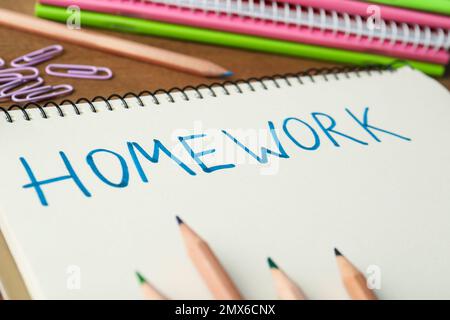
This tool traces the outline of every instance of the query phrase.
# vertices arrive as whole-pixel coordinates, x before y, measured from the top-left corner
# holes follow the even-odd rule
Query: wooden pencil
[[[201,238],[185,223],[177,216],[176,218],[190,258],[205,282],[210,291],[217,300],[241,300],[242,296],[223,267],[218,259],[205,241]]]
[[[345,257],[342,254],[339,250],[335,248],[334,250],[337,262],[341,275],[343,283],[351,299],[356,300],[377,300],[376,296],[372,290],[368,288],[366,279],[362,273]]]
[[[291,280],[285,272],[279,268],[275,262],[269,257],[267,260],[269,267],[271,271],[278,297],[282,300],[306,300],[305,296],[302,291],[295,282]]]
[[[0,25],[53,39],[71,43],[125,57],[193,74],[209,77],[223,77],[232,76],[231,72],[218,65],[206,60],[158,48],[135,42],[84,30],[69,29],[66,25],[33,17],[5,9],[0,9]]]
[[[139,282],[144,299],[149,300],[167,300],[167,298],[153,287],[144,277],[142,274],[137,271],[135,273]]]

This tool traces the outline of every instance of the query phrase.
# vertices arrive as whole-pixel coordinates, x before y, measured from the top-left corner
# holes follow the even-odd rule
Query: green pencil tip
[[[279,269],[276,263],[269,257],[267,259],[268,264],[271,269]]]
[[[137,271],[135,271],[135,273],[137,277],[140,284],[146,283],[147,282],[143,275]]]
[[[235,74],[231,71],[226,71],[228,72],[223,73],[221,76],[225,78],[226,77],[230,77],[234,75]]]
[[[183,221],[177,214],[176,219],[176,220],[178,224],[182,224],[183,222]]]

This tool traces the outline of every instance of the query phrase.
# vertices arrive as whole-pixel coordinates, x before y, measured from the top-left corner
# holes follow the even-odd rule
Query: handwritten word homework
[[[293,117],[286,117],[279,125],[280,131],[272,120],[267,122],[268,130],[276,148],[270,149],[262,145],[258,150],[252,149],[241,140],[226,130],[220,130],[221,134],[238,149],[247,154],[261,164],[265,164],[270,161],[269,156],[286,159],[290,158],[280,140],[280,134],[284,134],[288,141],[292,143],[298,151],[306,150],[311,151],[318,150],[323,142],[328,140],[335,147],[340,147],[340,141],[347,140],[360,145],[366,146],[373,142],[378,143],[382,141],[380,136],[389,136],[404,141],[412,141],[407,137],[373,124],[369,120],[369,108],[365,107],[363,112],[354,112],[349,109],[345,109],[345,113],[360,132],[358,137],[352,136],[337,128],[336,120],[330,115],[319,111],[311,113],[312,122],[308,123],[304,119]],[[212,165],[207,164],[204,157],[215,153],[217,149],[196,150],[191,141],[208,138],[205,133],[177,137],[180,144],[185,152],[194,160],[195,167],[189,165],[177,156],[160,140],[153,138],[153,149],[145,149],[139,142],[126,141],[128,155],[131,159],[131,163],[127,162],[126,157],[113,150],[105,149],[96,149],[88,151],[85,159],[86,165],[95,177],[105,184],[113,188],[124,188],[128,186],[130,181],[130,166],[135,168],[142,183],[148,183],[149,179],[144,170],[144,165],[157,164],[162,153],[170,159],[174,165],[187,175],[194,176],[202,172],[208,174],[221,170],[228,170],[236,167],[238,163],[227,163]],[[19,159],[29,178],[29,182],[23,185],[24,189],[34,190],[42,206],[48,206],[47,196],[44,190],[45,185],[60,183],[64,181],[72,181],[75,187],[86,197],[93,197],[90,189],[81,179],[71,161],[64,151],[59,151],[59,155],[66,172],[62,175],[43,179],[39,177],[37,169],[33,169],[26,157],[20,157]],[[116,161],[120,179],[116,182],[107,177],[102,169],[102,164],[97,156],[101,155],[110,157]],[[308,136],[298,134],[298,127],[308,131]],[[145,158],[146,162],[142,162]]]

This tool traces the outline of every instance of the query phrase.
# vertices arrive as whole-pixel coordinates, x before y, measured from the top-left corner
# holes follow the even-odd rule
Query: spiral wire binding
[[[379,19],[377,27],[370,28],[363,20],[362,16],[321,9],[316,9],[312,7],[266,0],[153,0],[146,0],[142,3],[154,3],[181,8],[204,11],[205,13],[213,12],[218,15],[235,16],[246,18],[269,20],[280,23],[307,27],[311,29],[317,29],[323,32],[330,30],[335,34],[340,31],[347,37],[351,35],[356,35],[358,41],[363,35],[370,41],[377,40],[392,46],[400,42],[403,46],[411,45],[414,50],[420,45],[423,49],[437,51],[441,49],[450,50],[450,30],[439,28],[432,29],[426,26],[422,27],[417,24],[412,25]]]
[[[199,90],[204,89],[208,91],[211,97],[215,98],[219,97],[217,90],[219,87],[223,95],[232,95],[230,90],[233,86],[237,94],[243,94],[242,86],[245,85],[250,91],[255,92],[257,89],[254,84],[258,83],[263,90],[270,90],[265,82],[271,82],[277,88],[281,88],[280,81],[283,81],[289,88],[293,85],[291,81],[296,79],[299,85],[305,85],[303,78],[307,78],[312,83],[316,83],[315,76],[322,76],[324,81],[329,81],[329,76],[333,76],[334,80],[341,80],[338,74],[343,74],[348,80],[350,77],[349,73],[354,73],[357,77],[361,77],[360,73],[364,72],[370,76],[373,72],[394,71],[397,64],[405,65],[404,61],[396,61],[389,65],[348,66],[327,68],[313,68],[303,71],[295,73],[278,74],[256,78],[241,79],[233,81],[227,81],[220,83],[204,84],[200,84],[196,86],[189,85],[182,88],[175,87],[168,89],[158,89],[152,92],[147,90],[138,93],[128,92],[123,95],[113,94],[107,97],[99,96],[89,99],[82,97],[75,101],[66,99],[59,104],[53,101],[50,101],[42,105],[32,102],[26,104],[22,106],[17,104],[13,105],[8,108],[0,107],[0,111],[4,113],[7,122],[12,123],[14,122],[10,112],[14,110],[20,110],[25,120],[30,121],[32,120],[27,109],[33,108],[37,108],[44,119],[48,119],[49,117],[45,109],[49,107],[54,107],[60,117],[65,117],[63,110],[67,107],[72,107],[76,115],[82,115],[78,104],[85,103],[89,106],[91,112],[95,113],[99,112],[94,103],[99,102],[103,102],[107,110],[114,111],[110,101],[115,98],[120,101],[125,109],[131,108],[126,98],[134,98],[140,107],[146,107],[142,97],[151,97],[154,106],[162,104],[157,95],[164,94],[168,99],[169,103],[176,103],[174,93],[180,93],[183,100],[190,101],[191,99],[187,92],[191,91],[195,93],[197,99],[205,99],[204,94]]]

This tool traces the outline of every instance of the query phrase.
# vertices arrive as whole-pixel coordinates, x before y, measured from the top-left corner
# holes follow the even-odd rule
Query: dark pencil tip
[[[224,78],[225,78],[233,76],[235,74],[231,71],[227,71],[225,72],[220,76]]]
[[[276,263],[269,257],[267,259],[268,264],[271,269],[279,269]]]
[[[147,282],[145,278],[142,274],[137,271],[135,271],[135,273],[137,277],[140,284],[146,283]]]
[[[176,218],[178,224],[180,224],[184,223],[182,219],[177,215]]]
[[[334,252],[336,256],[342,256],[342,253],[336,248],[334,248]]]

